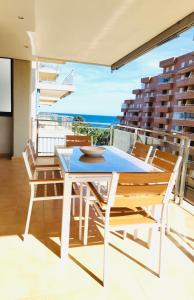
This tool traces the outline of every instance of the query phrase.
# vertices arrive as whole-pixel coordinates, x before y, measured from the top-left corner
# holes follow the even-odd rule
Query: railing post
[[[174,199],[177,204],[178,204],[180,200],[179,198],[180,186],[181,175],[181,171],[182,167],[181,169],[182,163],[181,166],[180,166],[178,175],[175,186]],[[179,148],[179,156],[182,156],[183,158],[184,151],[185,139],[181,139],[180,145]],[[174,142],[177,143],[177,138],[174,138]]]
[[[180,183],[179,200],[179,204],[181,205],[183,201],[184,197],[185,186],[186,180],[187,170],[189,154],[190,148],[190,144],[191,140],[187,138],[185,138],[184,148],[182,164],[182,168],[181,175]]]
[[[36,153],[38,157],[38,149],[39,151],[38,147],[38,143],[39,139],[38,140],[39,134],[39,122],[37,118],[36,122],[37,120],[36,128],[37,126],[36,130],[37,128],[36,133]]]
[[[110,127],[110,136],[109,145],[112,146],[113,145],[114,131],[114,127],[112,124]]]
[[[135,129],[134,136],[134,145],[136,143],[138,136],[138,129]]]

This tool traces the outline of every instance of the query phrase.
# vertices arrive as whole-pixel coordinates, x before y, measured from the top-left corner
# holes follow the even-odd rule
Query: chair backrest
[[[91,146],[92,144],[92,138],[91,136],[71,135],[66,135],[66,147],[81,146]]]
[[[148,172],[146,173],[121,173],[119,177],[114,201],[112,205],[114,207],[130,207],[132,208],[142,206],[154,205],[163,203],[164,196],[167,190],[168,184],[170,180],[171,176],[171,172]]]
[[[176,161],[174,167],[172,171],[158,172],[134,173],[120,173],[122,174],[114,173],[112,175],[111,185],[110,187],[108,199],[108,210],[112,207],[116,207],[123,208],[129,207],[134,208],[134,207],[154,205],[161,204],[166,204],[169,200],[175,184],[178,175],[178,171],[181,163],[182,157],[176,157]]]
[[[30,138],[27,143],[27,148],[28,146],[31,153],[33,161],[35,164],[36,157],[37,157],[33,142],[32,141]]]
[[[33,157],[29,146],[28,143],[25,149],[22,154],[23,154],[23,156],[25,164],[29,178],[31,179],[33,178],[34,170],[35,169],[34,166],[34,162]]]
[[[178,158],[177,156],[170,153],[161,151],[157,149],[156,149],[153,156],[151,164],[156,167],[164,171],[167,171],[172,172],[174,169]]]
[[[133,147],[131,152],[131,156],[132,155],[146,162],[148,162],[148,160],[151,154],[153,147],[148,145],[143,144],[138,142],[136,142]]]

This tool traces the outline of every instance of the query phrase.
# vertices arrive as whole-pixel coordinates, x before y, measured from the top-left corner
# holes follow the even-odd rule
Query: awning
[[[109,66],[116,69],[147,51],[173,37],[178,33],[194,24],[194,0],[188,0],[177,2],[177,0],[148,0],[144,1],[136,0],[76,0],[72,1],[66,0],[57,0],[53,1],[43,0],[24,0],[16,1],[8,0],[0,2],[0,16],[1,20],[0,37],[1,41],[0,52],[0,56],[4,56],[23,59],[32,59],[35,57],[42,57],[50,59],[61,59],[67,61],[95,64]]]

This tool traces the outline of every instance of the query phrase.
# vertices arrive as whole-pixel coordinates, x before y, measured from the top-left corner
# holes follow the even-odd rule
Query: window
[[[12,115],[12,89],[11,70],[11,59],[4,58],[0,58],[0,115],[8,116]]]
[[[185,62],[182,62],[181,64],[181,68],[183,68],[185,66]]]

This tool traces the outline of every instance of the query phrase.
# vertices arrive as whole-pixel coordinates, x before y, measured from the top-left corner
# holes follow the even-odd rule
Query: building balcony
[[[158,86],[158,90],[169,90],[173,88],[173,83],[169,82],[167,83],[159,83]]]
[[[175,58],[173,57],[162,61],[160,61],[159,66],[162,68],[166,68],[172,66],[174,64]]]
[[[153,109],[155,108],[151,107],[143,107],[143,112],[153,112]]]
[[[183,112],[194,113],[194,104],[192,105],[184,105],[178,106],[180,105],[173,106],[173,111],[176,112]]]
[[[164,124],[164,125],[168,124],[168,119],[165,117],[154,117],[154,123],[157,124]]]
[[[131,107],[127,108],[127,112],[138,112],[142,109],[138,108],[129,108]]]
[[[172,95],[168,94],[159,94],[156,96],[156,100],[157,102],[170,101],[172,97]]]
[[[161,106],[163,105],[159,106],[155,106],[154,109],[155,112],[162,112],[167,113],[171,111],[172,109],[171,108],[167,106]]]
[[[194,127],[194,120],[190,119],[172,119],[171,122],[172,125],[176,125],[190,127]]]
[[[194,71],[194,62],[190,63],[192,64],[188,64],[182,68],[176,73],[178,74],[184,74],[188,72]]]
[[[142,118],[138,116],[132,116],[130,117],[129,117],[124,118],[128,121],[135,121],[135,122],[140,120]]]
[[[136,95],[140,94],[142,91],[142,89],[135,89],[131,91],[133,92],[132,93]]]
[[[160,74],[159,77],[162,78],[173,78],[175,74],[176,73],[171,71],[169,72]]]
[[[154,118],[150,116],[143,116],[142,118],[142,122],[153,122]]]
[[[179,100],[186,99],[194,99],[194,90],[189,90],[185,92],[176,92],[175,95],[175,99]]]
[[[145,96],[143,99],[144,103],[146,103],[153,102],[155,97],[156,96],[147,96],[149,97]]]
[[[187,86],[194,85],[194,75],[193,77],[183,78],[185,79],[180,79],[176,81],[176,87],[180,88],[181,87]]]
[[[141,78],[141,83],[142,83],[146,84],[150,82],[150,77],[143,77],[145,78]]]

